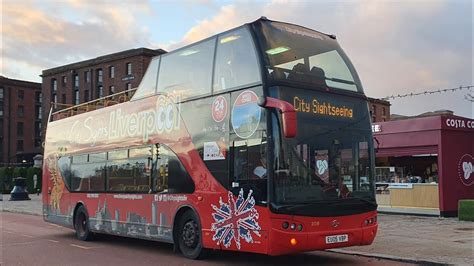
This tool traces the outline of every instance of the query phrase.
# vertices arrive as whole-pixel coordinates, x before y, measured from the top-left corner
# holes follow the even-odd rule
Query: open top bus
[[[46,133],[43,185],[48,192],[43,194],[43,216],[46,221],[73,228],[79,239],[88,240],[96,232],[172,243],[187,258],[199,258],[209,249],[233,250],[276,255],[357,245],[368,245],[373,242],[377,229],[374,175],[374,150],[367,100],[355,69],[333,36],[295,25],[261,18],[255,21],[168,53],[153,58],[139,86],[130,100],[92,111],[81,112],[75,107],[51,113]]]

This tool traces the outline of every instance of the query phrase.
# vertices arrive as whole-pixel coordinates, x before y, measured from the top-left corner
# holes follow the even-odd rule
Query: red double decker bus
[[[261,18],[253,22],[168,53],[153,58],[141,83],[130,100],[118,102],[101,98],[106,107],[90,111],[87,104],[51,113],[46,133],[43,182],[47,193],[43,193],[43,216],[46,221],[75,229],[78,239],[89,240],[96,232],[172,243],[186,257],[196,259],[212,249],[243,251],[275,255],[358,245],[370,245],[373,241],[377,230],[374,176],[374,158],[372,134],[367,100],[354,67],[333,36],[299,26]]]

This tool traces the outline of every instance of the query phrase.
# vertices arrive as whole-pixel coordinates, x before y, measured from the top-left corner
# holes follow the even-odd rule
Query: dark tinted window
[[[259,70],[257,58],[252,40],[247,28],[241,28],[229,33],[219,36],[217,47],[216,63],[215,70],[213,87],[214,91],[219,91],[260,82],[260,70]]]
[[[195,45],[184,48],[172,53],[168,54],[162,56],[158,84],[158,92],[176,94],[182,95],[182,97],[189,97],[207,94],[211,93],[212,71],[212,65],[214,56],[215,38],[207,41],[199,43]]]
[[[73,163],[71,166],[71,191],[105,191],[105,162],[100,163],[85,163],[77,164]]]
[[[107,166],[107,177],[108,189],[109,191],[132,192],[141,192],[146,193],[150,191],[152,167],[152,150],[149,146],[145,148],[135,149],[130,150],[131,157],[128,157],[128,150],[122,150],[109,152],[109,160]]]
[[[181,193],[190,193],[194,192],[195,187],[192,179],[176,155],[171,149],[164,145],[158,145],[157,168],[157,172],[155,182],[155,190],[158,192]]]

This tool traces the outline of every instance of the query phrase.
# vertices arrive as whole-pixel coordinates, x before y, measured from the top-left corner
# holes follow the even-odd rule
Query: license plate
[[[342,235],[338,235],[326,236],[326,244],[338,243],[347,242],[348,242],[348,234],[344,234]]]

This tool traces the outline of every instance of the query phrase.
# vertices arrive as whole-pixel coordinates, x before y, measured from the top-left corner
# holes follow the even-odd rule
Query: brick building
[[[382,100],[369,97],[369,108],[372,122],[382,122],[389,121],[390,119],[390,107],[391,105],[389,101]]]
[[[46,121],[51,107],[51,103],[56,103],[55,109],[60,109],[69,106],[75,105],[123,91],[138,87],[152,57],[158,55],[165,53],[165,51],[160,49],[154,50],[143,48],[138,48],[102,56],[96,58],[54,68],[43,70],[42,75],[43,111],[43,124],[46,125]]]
[[[41,145],[42,111],[42,106],[41,83],[12,79],[0,76],[0,166],[3,165],[24,163],[32,165],[34,156],[42,153]]]

